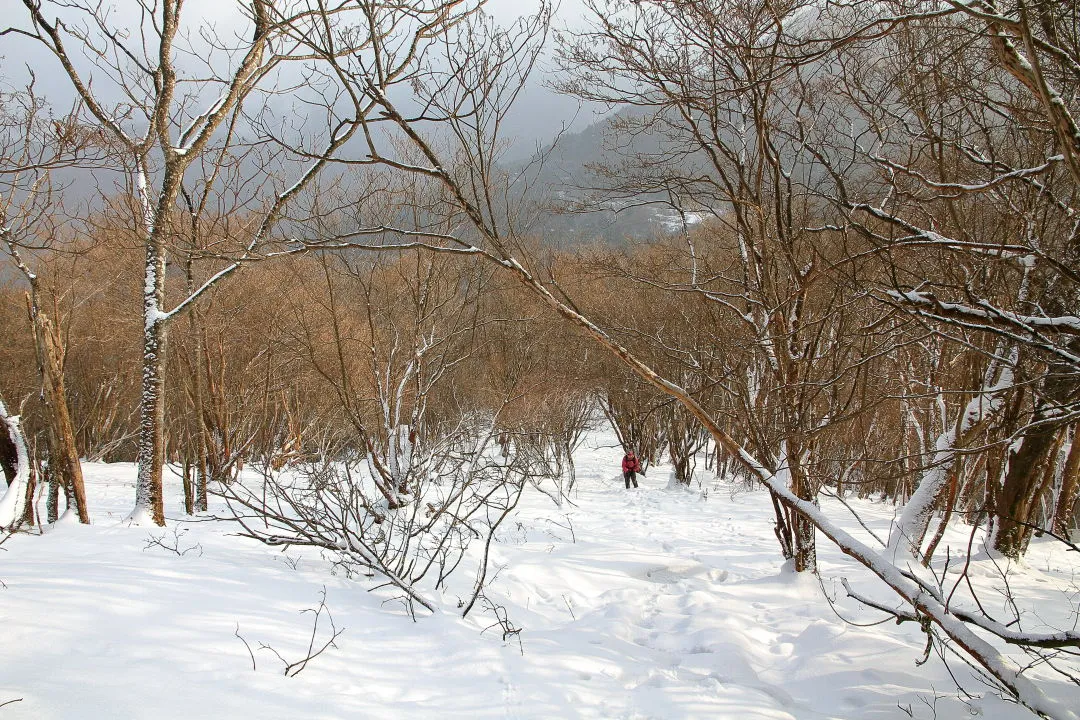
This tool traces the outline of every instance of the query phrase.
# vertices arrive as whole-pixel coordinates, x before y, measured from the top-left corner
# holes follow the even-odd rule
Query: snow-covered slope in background
[[[410,620],[390,590],[367,591],[378,581],[336,574],[318,552],[270,549],[229,534],[236,529],[221,521],[174,518],[162,532],[122,525],[133,499],[133,466],[89,464],[85,473],[95,525],[62,524],[41,537],[15,536],[0,553],[0,720],[11,718],[655,718],[1027,718],[1029,713],[985,691],[958,662],[952,669],[974,695],[961,700],[945,667],[936,657],[916,668],[923,644],[918,628],[888,622],[872,627],[853,627],[839,618],[824,596],[838,597],[836,611],[861,624],[883,618],[843,597],[839,577],[886,601],[890,596],[832,547],[821,543],[822,584],[784,569],[772,532],[767,495],[703,474],[693,490],[669,489],[664,467],[653,468],[638,490],[624,491],[612,438],[600,434],[581,452],[575,505],[558,508],[541,493],[529,493],[495,547],[488,606],[461,620],[457,600],[466,598],[473,578],[457,578],[438,615]],[[1020,594],[1037,598],[1077,592],[1076,561],[1057,547],[1037,539],[1024,568],[1010,567],[1009,582]],[[336,644],[289,679],[271,647],[287,661],[303,658],[311,638],[313,613],[324,587],[335,627],[346,628]],[[880,536],[886,537],[894,508],[856,500]],[[983,557],[970,570],[976,582],[996,583],[997,565]],[[1076,707],[1080,691],[1058,683],[1050,693]],[[970,528],[957,527],[945,542],[965,549]],[[496,612],[522,631],[504,640]],[[316,648],[330,636],[325,615],[321,617]],[[1048,624],[1069,625],[1076,619],[1041,617]],[[154,536],[183,555],[147,542]],[[166,497],[181,497],[175,477]]]

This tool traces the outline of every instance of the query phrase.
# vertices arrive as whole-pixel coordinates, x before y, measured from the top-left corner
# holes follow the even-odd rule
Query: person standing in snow
[[[639,487],[636,478],[636,473],[643,472],[640,463],[633,450],[629,450],[624,456],[622,460],[622,468],[626,489],[630,488],[632,482],[634,488]]]

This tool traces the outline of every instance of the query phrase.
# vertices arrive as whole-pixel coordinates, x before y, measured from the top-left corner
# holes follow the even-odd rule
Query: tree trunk
[[[674,476],[677,483],[689,487],[691,483],[690,457],[685,451],[686,449],[680,438],[669,441],[669,455],[674,471]]]
[[[33,496],[27,492],[31,485],[31,465],[24,435],[20,427],[19,417],[9,415],[4,403],[0,399],[0,431],[6,438],[12,450],[11,465],[9,469],[8,461],[4,461],[5,475],[11,470],[8,488],[0,500],[0,527],[10,528],[19,522],[28,506],[27,495]]]
[[[163,297],[165,266],[164,248],[154,242],[149,242],[147,246],[144,304],[143,367],[140,404],[140,423],[138,441],[138,475],[136,491],[136,505],[129,519],[136,524],[148,521],[160,526],[165,524],[163,508],[162,481],[164,458],[164,370],[166,331],[165,319],[160,311]]]
[[[795,557],[794,544],[790,522],[789,514],[779,497],[775,492],[770,489],[770,495],[773,505],[776,521],[774,527],[774,533],[780,545],[782,557],[786,560],[791,560]]]
[[[958,475],[961,469],[955,464],[949,472],[948,492],[942,517],[922,558],[923,567],[929,567],[936,549],[940,543],[954,511],[959,489]]]
[[[67,404],[63,367],[64,353],[55,327],[49,318],[40,309],[35,301],[27,295],[28,310],[34,330],[36,353],[43,386],[47,421],[49,425],[47,436],[49,451],[49,471],[51,480],[63,487],[72,500],[81,523],[90,523],[80,459],[78,454],[73,426]],[[50,484],[50,502],[54,490]]]
[[[1060,434],[1067,429],[1061,424],[1050,422],[1060,407],[1066,407],[1073,401],[1080,386],[1080,379],[1066,366],[1056,363],[1051,365],[1036,399],[1030,427],[1023,435],[1019,449],[1009,454],[1008,470],[996,503],[992,507],[998,523],[990,546],[1007,557],[1018,559],[1026,551],[1031,529],[1032,509],[1036,507],[1038,498],[1047,485],[1045,470]],[[1080,338],[1069,343],[1070,352],[1080,350]]]
[[[51,523],[55,523],[59,518],[59,492],[61,483],[61,479],[50,465],[46,466],[47,470],[47,475],[46,479],[48,487],[46,506],[46,522]]]
[[[196,307],[189,312],[189,325],[193,343],[191,364],[193,376],[193,399],[195,422],[195,455],[196,469],[194,481],[194,508],[199,511],[206,511],[208,507],[207,501],[208,459],[208,432],[205,414],[205,392],[203,370],[203,356],[205,351],[200,312]],[[189,296],[195,292],[194,277],[192,262],[189,258],[187,269],[187,292]]]
[[[997,517],[997,529],[993,541],[993,548],[1004,555],[1014,559],[1020,558],[1026,550],[1030,536],[1031,526],[1031,509],[1035,507],[1038,491],[1042,487],[1045,465],[1054,446],[1058,428],[1037,428],[1026,435],[1020,448],[1010,454],[1008,471],[994,510]]]
[[[1062,484],[1054,511],[1053,526],[1054,532],[1067,538],[1073,514],[1073,510],[1080,487],[1080,440],[1077,436],[1077,425],[1072,427],[1072,442],[1063,471]]]
[[[563,452],[565,452],[567,476],[568,481],[566,487],[566,496],[573,490],[576,483],[576,468],[573,456],[573,450],[569,441],[564,438],[560,441],[563,443]]]
[[[2,472],[6,486],[10,486],[15,480],[19,467],[18,449],[10,436],[6,425],[0,422],[0,472]]]
[[[1002,406],[1001,393],[1013,385],[1013,370],[1006,365],[994,381],[989,374],[984,380],[982,386],[970,401],[966,403],[955,420],[950,423],[937,438],[929,466],[921,475],[914,491],[908,499],[890,534],[888,546],[895,555],[899,551],[909,553],[913,558],[919,556],[934,510],[947,487],[955,494],[956,464],[959,460],[959,451],[972,441]]]
[[[816,535],[815,526],[807,517],[800,513],[792,511],[789,515],[789,521],[792,527],[794,562],[796,571],[816,573],[817,569],[816,560]],[[788,461],[790,466],[791,480],[791,490],[798,498],[816,504],[816,489],[804,471],[798,459],[794,456],[789,456]]]
[[[182,475],[185,506],[185,514],[192,515],[195,511],[195,496],[194,487],[192,479],[192,464],[191,462],[189,448],[185,448],[183,456]]]
[[[34,499],[37,488],[38,478],[33,462],[28,469],[28,480],[26,484],[23,505],[23,516],[22,520],[23,524],[29,527],[34,527],[37,523],[35,517]]]

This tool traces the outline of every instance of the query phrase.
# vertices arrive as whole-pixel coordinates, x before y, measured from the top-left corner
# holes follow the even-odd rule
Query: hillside
[[[274,550],[234,536],[235,526],[207,515],[188,521],[171,509],[168,529],[127,528],[120,521],[131,508],[135,470],[130,464],[88,464],[86,473],[95,523],[89,527],[63,521],[43,536],[15,536],[0,553],[0,611],[5,651],[0,666],[1,718],[358,718],[861,718],[1027,718],[1030,713],[988,692],[959,661],[947,668],[935,653],[919,668],[924,643],[917,627],[889,622],[861,627],[884,617],[845,598],[840,578],[889,603],[888,592],[829,544],[820,543],[822,580],[792,574],[781,562],[771,530],[771,510],[765,493],[700,472],[693,490],[670,488],[665,467],[652,468],[637,491],[625,491],[617,474],[620,451],[604,433],[592,435],[579,455],[579,489],[562,509],[540,492],[529,492],[493,547],[491,604],[462,621],[458,607],[473,579],[459,576],[441,596],[437,614],[409,619],[389,590],[371,590],[378,580],[336,574],[325,557],[296,548]],[[1025,566],[1000,567],[1019,596],[1043,598],[1076,591],[1075,565],[1061,546],[1035,540]],[[294,677],[284,677],[284,662],[303,658],[312,636],[313,612],[325,587],[326,606],[342,635]],[[852,498],[877,533],[886,532],[894,507]],[[998,566],[983,554],[968,572],[973,582],[1004,587]],[[1050,683],[1047,690],[1068,706],[1080,704],[1080,689]],[[945,538],[952,547],[966,547],[971,528],[956,525]],[[316,650],[331,636],[325,613],[314,636]],[[1052,626],[1074,620],[1041,616],[1037,606],[1029,614]],[[521,632],[503,637],[499,617]],[[950,670],[971,695],[957,693]],[[849,530],[870,537],[852,520]]]
[[[603,174],[625,162],[629,156],[646,156],[656,151],[663,141],[656,132],[644,131],[629,138],[625,132],[614,130],[611,123],[632,121],[642,115],[632,107],[600,119],[580,131],[563,133],[532,156],[518,159],[508,164],[510,172],[518,176],[518,190],[528,187],[524,195],[533,207],[528,230],[551,243],[571,246],[587,242],[600,241],[617,245],[639,239],[652,239],[659,235],[682,232],[682,219],[663,193],[636,192],[631,197],[609,196],[606,190],[612,181]],[[703,215],[698,212],[687,212],[687,225],[699,223]],[[684,171],[700,165],[694,155],[686,157]]]

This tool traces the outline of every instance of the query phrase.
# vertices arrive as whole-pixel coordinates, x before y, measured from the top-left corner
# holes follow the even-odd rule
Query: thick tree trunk
[[[147,246],[144,305],[143,366],[140,405],[140,423],[138,441],[138,475],[136,491],[136,505],[129,519],[136,523],[151,522],[160,526],[165,524],[163,508],[162,481],[164,458],[164,387],[166,324],[160,309],[162,303],[165,267],[164,248],[151,241]]]
[[[164,413],[164,387],[163,360],[165,333],[161,323],[154,323],[145,331],[144,344],[144,357],[138,445],[138,476],[136,492],[136,507],[132,515],[133,520],[141,521],[144,514],[148,515],[154,524],[164,525],[162,482],[164,459],[164,439],[163,435]]]
[[[1002,489],[998,495],[995,510],[997,517],[997,529],[994,537],[993,548],[1007,557],[1018,559],[1026,550],[1032,528],[1031,510],[1036,506],[1038,492],[1043,486],[1045,466],[1055,442],[1058,429],[1052,427],[1029,432],[1024,438],[1021,447],[1010,455],[1008,469]]]
[[[998,523],[990,546],[1007,557],[1018,558],[1026,551],[1032,528],[1033,511],[1041,494],[1046,489],[1046,465],[1050,462],[1059,437],[1066,429],[1062,424],[1052,422],[1060,407],[1066,407],[1075,400],[1080,381],[1068,367],[1058,363],[1051,366],[1037,398],[1029,429],[1023,435],[1019,449],[1009,453],[1008,470],[993,508]],[[1074,352],[1080,349],[1080,339],[1069,342],[1069,349]]]

